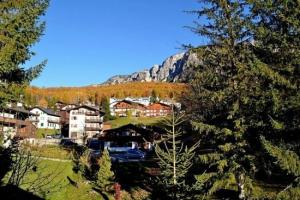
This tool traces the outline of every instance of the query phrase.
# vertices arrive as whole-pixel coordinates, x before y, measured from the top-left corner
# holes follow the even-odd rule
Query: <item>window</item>
[[[71,134],[71,138],[77,138],[77,133],[76,132],[72,132]]]
[[[77,118],[78,117],[74,116],[73,115],[72,120],[77,120]]]
[[[44,125],[44,123],[41,123],[41,127],[45,126]]]

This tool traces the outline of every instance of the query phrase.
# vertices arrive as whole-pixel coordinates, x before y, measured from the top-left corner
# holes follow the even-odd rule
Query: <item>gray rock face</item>
[[[192,72],[192,68],[191,66],[200,64],[201,63],[195,54],[187,52],[185,53],[180,53],[172,56],[168,58],[160,65],[155,65],[148,70],[140,71],[142,72],[136,72],[130,75],[120,75],[114,76],[110,78],[102,84],[115,84],[138,81],[139,82],[187,82]]]

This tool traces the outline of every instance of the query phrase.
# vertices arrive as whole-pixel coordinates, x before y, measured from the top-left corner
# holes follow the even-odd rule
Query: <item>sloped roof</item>
[[[67,111],[76,110],[80,108],[86,108],[86,109],[100,112],[100,114],[104,115],[105,113],[105,112],[97,108],[91,106],[85,105],[79,105],[81,106],[77,106],[73,108],[68,109]]]
[[[15,112],[16,113],[22,113],[28,115],[37,115],[33,113],[32,113],[28,110],[24,109],[26,108],[20,107],[13,107],[9,108],[6,108],[6,110]]]
[[[156,106],[160,105],[165,107],[172,108],[172,105],[164,104],[166,103],[156,102],[158,103],[153,103],[147,106],[147,108],[159,108]]]
[[[45,113],[49,115],[54,116],[60,117],[60,115],[59,115],[52,110],[50,109],[37,106],[37,107],[32,108],[34,109],[35,108],[39,109]]]
[[[115,140],[120,141],[121,139],[130,140],[134,138],[139,138],[136,140],[144,141],[144,139],[151,141],[158,138],[160,134],[158,133],[162,131],[152,127],[151,129],[142,126],[140,125],[128,124],[117,128],[106,130],[103,131],[103,135],[99,137],[106,140]],[[138,136],[132,136],[114,135],[117,133],[121,133],[127,130],[134,130],[135,132],[141,134]]]
[[[119,103],[123,102],[133,105],[138,105],[142,107],[147,107],[145,105],[137,102],[135,102],[128,100],[124,99],[124,100],[119,101],[115,103],[115,105]]]

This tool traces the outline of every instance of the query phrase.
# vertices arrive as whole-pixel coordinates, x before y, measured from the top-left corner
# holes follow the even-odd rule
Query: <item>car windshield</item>
[[[127,151],[128,153],[137,154],[141,154],[144,153],[139,150],[135,149],[131,149]]]

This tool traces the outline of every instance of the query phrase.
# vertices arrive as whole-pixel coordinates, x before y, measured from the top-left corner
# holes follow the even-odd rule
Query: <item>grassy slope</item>
[[[50,183],[44,187],[44,193],[38,193],[38,195],[46,199],[55,200],[59,200],[63,199],[70,200],[77,199],[81,200],[90,199],[92,200],[97,199],[103,199],[100,195],[92,190],[92,186],[86,183],[82,177],[72,171],[72,161],[64,162],[49,160],[40,160],[40,162],[38,163],[36,172],[32,172],[25,178],[25,182],[31,182],[36,179],[37,180],[43,180],[44,177]],[[139,186],[140,184],[145,182],[144,172],[143,168],[149,166],[147,167],[152,167],[153,163],[130,163],[128,164],[114,166],[116,174],[121,184],[123,184],[123,188],[129,191],[134,186]],[[45,146],[35,150],[35,151],[44,153],[43,156],[53,158],[64,158],[65,155],[69,155],[69,152],[63,149],[56,147],[50,147]],[[267,195],[272,198],[278,192],[278,188],[273,185],[267,185],[263,184],[259,186],[264,189],[266,193],[263,195]],[[68,177],[72,180],[78,184],[73,186],[68,179]],[[27,188],[26,185],[22,188]],[[49,154],[45,153],[46,152],[50,152]],[[130,188],[124,188],[126,186]],[[256,194],[259,196],[262,194]]]
[[[43,191],[36,194],[46,199],[53,200],[61,200],[63,199],[68,200],[72,200],[76,199],[80,200],[91,199],[89,200],[103,199],[100,195],[92,190],[92,186],[84,181],[80,175],[76,174],[72,171],[72,162],[64,162],[48,160],[40,160],[37,167],[37,171],[28,174],[25,179],[26,182],[31,182],[34,180],[43,180],[45,177],[48,183],[43,189]],[[77,183],[72,185],[68,179],[68,178]],[[23,185],[24,190],[28,185]]]
[[[37,134],[37,138],[45,138],[46,135],[54,135],[60,133],[60,130],[50,129],[37,129],[37,133],[35,134]]]
[[[61,162],[45,160],[41,160],[38,166],[39,173],[43,174],[39,177],[48,176],[48,180],[51,180],[51,183],[44,188],[48,191],[44,194],[39,194],[45,197],[45,199],[58,200],[64,199],[68,200],[79,199],[101,199],[97,194],[92,192],[90,185],[83,183],[83,180],[77,175],[73,173],[72,168],[72,162]],[[73,185],[68,181],[67,177],[79,183],[77,187]],[[32,173],[26,178],[29,180],[36,178],[37,175]]]
[[[71,152],[60,147],[58,146],[51,145],[47,146],[28,146],[32,155],[49,158],[60,159],[66,160],[71,159]]]
[[[131,123],[132,124],[152,125],[155,125],[159,123],[163,118],[164,117],[121,117],[114,120],[108,121],[112,126],[112,128],[117,128]]]

